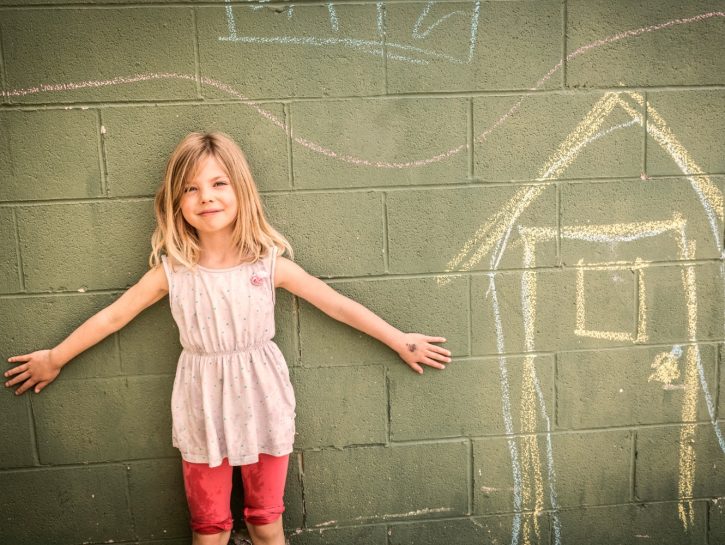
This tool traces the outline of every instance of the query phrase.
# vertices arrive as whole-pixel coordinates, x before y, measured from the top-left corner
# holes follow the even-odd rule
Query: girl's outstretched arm
[[[362,305],[336,291],[321,280],[309,274],[291,260],[279,256],[275,269],[274,280],[275,287],[281,287],[306,300],[333,318],[349,325],[377,339],[390,347],[415,371],[422,374],[423,370],[420,363],[439,369],[445,368],[442,362],[451,362],[451,351],[431,343],[446,342],[444,337],[435,337],[414,333],[403,333]]]
[[[4,373],[4,377],[16,376],[4,384],[7,389],[22,382],[15,392],[18,396],[34,386],[37,394],[58,376],[62,367],[79,354],[124,326],[143,310],[163,297],[168,291],[168,283],[161,265],[149,271],[133,286],[114,302],[91,317],[74,331],[62,342],[50,350],[40,350],[27,354],[10,357],[7,362],[22,363]]]

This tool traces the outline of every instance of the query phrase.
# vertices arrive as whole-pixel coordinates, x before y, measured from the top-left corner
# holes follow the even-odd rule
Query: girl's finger
[[[444,365],[435,361],[430,358],[426,357],[424,357],[421,362],[432,367],[440,369],[445,369]]]
[[[27,361],[31,358],[29,354],[24,354],[26,355],[19,355],[8,358],[8,362],[20,362]]]
[[[8,377],[25,371],[29,368],[27,364],[23,364],[23,365],[18,366],[9,370],[5,372],[4,376]]]
[[[442,337],[430,337],[430,336],[425,339],[429,342],[446,342],[446,339]]]
[[[38,393],[48,385],[50,383],[47,381],[43,381],[45,382],[40,382],[36,385],[35,389],[35,393]]]
[[[31,379],[27,380],[17,389],[15,393],[16,395],[20,395],[30,388],[35,384]]]
[[[413,370],[419,374],[423,374],[423,370],[421,366],[414,362],[413,363],[409,363],[409,365]]]
[[[427,357],[434,360],[447,363],[451,361],[451,358],[448,357],[444,354],[431,351],[429,351],[424,355]]]
[[[26,371],[26,372],[23,373],[17,376],[13,379],[5,383],[5,387],[10,387],[29,378],[30,378],[30,373]]]
[[[436,352],[445,356],[451,356],[451,352],[448,350],[442,347],[435,345],[430,345],[427,347],[429,351]]]

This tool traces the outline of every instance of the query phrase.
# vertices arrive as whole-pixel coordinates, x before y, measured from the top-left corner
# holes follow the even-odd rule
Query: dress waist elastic
[[[248,352],[262,347],[274,341],[270,339],[257,344],[240,347],[227,351],[208,351],[201,348],[191,347],[183,347],[183,352],[196,355],[205,356],[222,356],[239,354]]]

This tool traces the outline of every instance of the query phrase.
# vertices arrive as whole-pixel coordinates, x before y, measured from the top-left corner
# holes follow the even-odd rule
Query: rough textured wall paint
[[[153,221],[152,197],[168,153],[191,130],[220,129],[235,137],[248,155],[271,221],[291,239],[300,265],[402,329],[446,336],[455,361],[444,371],[415,375],[386,347],[279,290],[276,339],[290,366],[298,400],[297,438],[288,476],[284,521],[292,545],[585,544],[639,543],[716,545],[725,543],[725,429],[723,194],[725,183],[725,5],[720,1],[643,1],[297,2],[0,0],[0,341],[3,357],[57,344],[91,314],[109,304],[145,272]],[[0,396],[0,542],[18,544],[138,543],[176,545],[190,540],[179,458],[171,444],[169,399],[180,344],[165,299],[77,359],[40,395]]]

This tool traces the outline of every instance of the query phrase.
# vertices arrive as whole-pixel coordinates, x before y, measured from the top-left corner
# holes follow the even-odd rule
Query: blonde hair
[[[161,263],[161,254],[165,252],[174,262],[193,269],[199,260],[201,250],[199,238],[195,228],[184,219],[181,210],[181,201],[185,186],[195,175],[202,160],[212,156],[226,172],[238,200],[238,213],[232,235],[232,242],[237,248],[240,261],[247,259],[254,263],[275,245],[282,255],[286,249],[289,256],[293,258],[293,251],[287,239],[271,226],[266,220],[260,198],[249,165],[243,152],[229,136],[220,132],[191,132],[177,145],[168,160],[163,181],[156,193],[154,203],[156,227],[151,240],[152,249],[148,263],[152,269]]]

